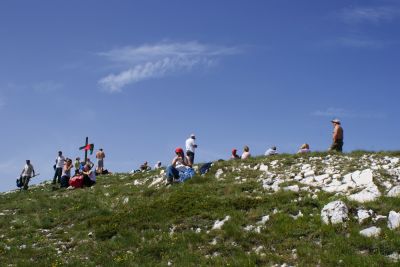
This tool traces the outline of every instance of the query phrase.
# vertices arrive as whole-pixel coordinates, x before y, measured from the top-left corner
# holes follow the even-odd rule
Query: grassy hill
[[[314,153],[307,155],[281,155],[270,157],[259,157],[244,161],[228,161],[215,163],[208,174],[201,176],[197,175],[187,182],[166,187],[159,170],[134,175],[118,174],[99,177],[95,187],[72,190],[53,190],[48,183],[32,187],[26,192],[13,192],[0,194],[0,266],[253,266],[260,265],[275,266],[396,266],[396,256],[400,251],[400,229],[389,229],[385,218],[377,215],[388,216],[390,211],[400,212],[400,197],[387,197],[387,191],[400,183],[398,175],[400,152],[370,153],[361,151],[342,155],[331,155],[324,153]],[[346,192],[326,192],[323,187],[304,184],[302,169],[308,166],[316,176],[328,173],[333,182],[357,170],[372,169],[373,179],[382,195],[373,201],[361,203],[349,199],[349,195],[359,192],[359,188],[350,189]],[[321,211],[326,204],[335,200],[343,200],[349,209],[348,221],[338,224],[324,224],[321,219]],[[377,226],[382,230],[378,237],[364,237],[358,232],[370,226]],[[372,210],[374,214],[360,223],[357,217],[359,209]]]

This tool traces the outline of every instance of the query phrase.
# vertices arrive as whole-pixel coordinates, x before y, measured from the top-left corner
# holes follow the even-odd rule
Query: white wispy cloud
[[[361,111],[349,110],[342,108],[341,108],[330,107],[325,109],[312,112],[312,115],[315,116],[335,118],[351,118],[370,119],[382,119],[386,117],[386,114],[381,112]]]
[[[202,44],[198,42],[176,43],[168,43],[164,42],[158,44],[152,45],[130,46],[111,50],[107,52],[98,53],[100,56],[104,57],[111,62],[116,63],[122,69],[119,72],[110,74],[100,79],[99,83],[101,87],[110,92],[117,92],[126,86],[146,79],[157,78],[174,73],[191,70],[194,66],[201,66],[205,67],[211,65],[222,56],[232,55],[241,52],[237,47],[228,47]]]
[[[37,83],[33,85],[33,89],[37,92],[42,93],[48,93],[57,91],[63,88],[63,84],[53,81],[49,80],[48,81],[44,81]]]
[[[388,22],[400,17],[400,8],[396,6],[379,6],[375,7],[358,7],[348,8],[344,9],[338,14],[340,19],[346,23],[352,24],[365,23],[372,23],[376,24],[384,22]]]

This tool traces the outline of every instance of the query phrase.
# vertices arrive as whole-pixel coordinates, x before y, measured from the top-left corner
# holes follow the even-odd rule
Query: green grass
[[[26,192],[16,192],[0,196],[0,234],[0,266],[167,266],[169,261],[174,266],[252,266],[282,264],[301,266],[396,266],[385,257],[400,250],[400,230],[387,230],[386,221],[375,223],[368,219],[360,226],[354,217],[358,208],[373,209],[377,214],[388,215],[390,210],[400,211],[400,199],[383,197],[374,202],[362,204],[349,201],[345,198],[322,192],[318,192],[318,199],[313,199],[308,191],[290,192],[281,191],[274,193],[265,191],[259,178],[265,174],[252,168],[261,163],[269,165],[273,160],[279,160],[279,165],[269,169],[278,175],[285,175],[289,172],[298,173],[300,169],[296,164],[300,162],[308,163],[310,157],[326,157],[327,153],[313,153],[309,155],[280,155],[269,158],[259,157],[244,161],[232,161],[218,162],[207,175],[195,177],[185,183],[172,186],[149,187],[149,182],[139,185],[133,185],[134,180],[146,181],[149,177],[158,176],[158,172],[141,173],[133,175],[121,174],[99,177],[96,185],[92,189],[62,190],[53,191],[50,184],[32,188]],[[321,209],[326,203],[340,198],[348,204],[350,211],[350,220],[341,226],[323,225],[320,218]],[[339,157],[338,161],[343,174],[361,168],[360,157],[366,154],[379,158],[386,156],[400,156],[399,152],[381,152],[377,153],[358,151],[348,155],[351,159]],[[359,231],[371,225],[382,227],[382,234],[377,238],[366,238],[359,235]],[[243,230],[248,225],[256,225],[263,215],[270,215],[270,220],[257,232]],[[215,221],[223,219],[228,215],[232,218],[219,230],[211,230]],[[220,181],[214,177],[218,169],[225,170]],[[323,172],[324,164],[316,161],[317,172]],[[295,220],[289,215],[297,215],[300,210],[304,216]],[[281,186],[299,184],[294,181],[289,181]],[[247,181],[235,180],[239,176]],[[233,167],[242,169],[232,172]],[[243,165],[251,167],[244,170]],[[389,178],[383,173],[382,178]],[[279,213],[273,214],[275,208]],[[259,247],[259,253],[254,252]]]

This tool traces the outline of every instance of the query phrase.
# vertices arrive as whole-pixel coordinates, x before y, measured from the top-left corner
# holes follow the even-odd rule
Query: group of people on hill
[[[96,153],[97,165],[95,170],[93,169],[95,165],[88,157],[85,161],[81,161],[79,157],[76,158],[73,165],[72,159],[63,156],[62,151],[58,151],[58,154],[55,160],[55,164],[53,165],[54,173],[52,183],[54,187],[58,183],[61,188],[67,188],[74,184],[74,181],[78,181],[75,185],[80,185],[77,187],[85,186],[89,187],[96,183],[96,175],[104,174],[109,172],[104,168],[104,162],[105,154],[103,149],[98,149],[100,150]],[[17,179],[17,186],[24,190],[27,190],[30,179],[35,176],[35,171],[33,166],[30,161],[31,160],[26,160],[26,164],[24,166],[19,179]],[[75,168],[75,172],[73,176],[71,173],[73,168]]]
[[[72,159],[64,157],[62,151],[59,151],[53,167],[55,171],[52,183],[53,185],[60,184],[60,188],[67,188],[70,186],[74,187],[74,183],[77,185],[89,187],[96,183],[96,175],[102,174],[104,171],[104,162],[105,154],[102,148],[96,153],[97,165],[96,169],[93,169],[95,165],[88,157],[85,161],[81,161],[79,157],[76,158],[74,164],[72,164]],[[72,177],[71,173],[73,166],[75,168],[75,172]]]
[[[73,166],[72,160],[63,156],[62,151],[59,151],[54,167],[55,171],[52,184],[60,183],[60,187],[70,187],[75,178],[80,178],[82,186],[91,186],[96,183],[96,174],[99,175],[109,173],[104,168],[104,162],[105,154],[102,148],[96,154],[97,164],[96,171],[92,170],[94,165],[88,157],[86,162],[81,162],[79,157],[77,157]],[[175,148],[175,156],[170,164],[166,169],[167,185],[179,180],[180,181],[194,175],[193,166],[197,147],[195,134],[191,134],[185,143],[186,153],[181,147]],[[335,119],[331,121],[333,126],[332,144],[329,150],[332,151],[342,152],[343,146],[344,132],[339,119]],[[31,178],[35,176],[35,170],[29,159],[26,163],[16,184],[23,189],[28,189],[28,185]],[[243,153],[240,155],[237,154],[237,149],[233,149],[230,158],[233,159],[240,159],[244,160],[251,157],[250,148],[246,145],[243,149]],[[301,154],[311,152],[309,144],[305,143],[300,148],[297,153]],[[273,146],[266,151],[264,155],[269,156],[278,154],[277,147]],[[152,170],[147,161],[141,165],[139,170],[133,172]],[[163,166],[159,160],[154,167],[154,169],[159,169]],[[71,178],[71,169],[75,166],[75,174]],[[208,168],[211,164],[206,163]]]

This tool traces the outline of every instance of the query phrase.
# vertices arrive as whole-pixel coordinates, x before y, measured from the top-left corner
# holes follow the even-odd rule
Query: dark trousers
[[[344,142],[343,144],[343,140],[335,140],[337,141],[333,142],[330,148],[331,152],[332,151],[342,152]]]
[[[174,179],[179,179],[179,172],[175,167],[171,166],[169,166],[166,170],[167,181],[169,182],[173,182]]]
[[[195,154],[193,152],[189,151],[187,151],[186,154],[189,158],[192,164],[194,164],[194,160]]]
[[[56,179],[57,179],[57,183],[61,183],[60,182],[60,181],[62,173],[62,168],[57,168],[56,167],[55,172],[53,179],[53,184],[55,184],[56,183]]]
[[[28,189],[28,185],[31,177],[29,176],[22,176],[20,181],[23,186],[23,189],[26,190]]]
[[[88,175],[83,175],[83,182],[84,186],[90,187],[95,184],[95,181],[92,181],[89,177]]]

